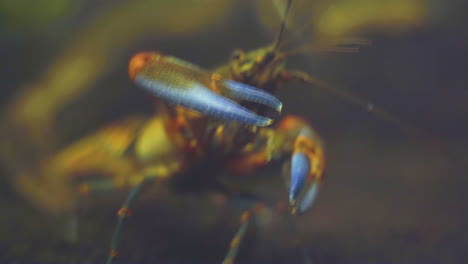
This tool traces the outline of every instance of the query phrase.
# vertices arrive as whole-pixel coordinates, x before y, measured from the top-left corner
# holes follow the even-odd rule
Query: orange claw
[[[160,53],[152,52],[142,52],[138,53],[132,57],[129,63],[129,70],[128,68],[130,79],[134,80],[136,76],[147,63],[151,60],[157,60],[162,56]]]

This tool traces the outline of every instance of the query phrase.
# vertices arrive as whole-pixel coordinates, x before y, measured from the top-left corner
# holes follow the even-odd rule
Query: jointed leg
[[[293,214],[301,214],[311,207],[318,193],[318,187],[322,180],[325,167],[325,160],[323,143],[318,135],[312,127],[302,118],[290,115],[284,118],[274,130],[270,129],[265,129],[260,132],[260,136],[264,142],[262,146],[245,153],[243,155],[227,161],[226,167],[235,173],[240,174],[246,174],[250,173],[274,160],[282,159],[287,156],[291,165],[287,176],[290,183],[289,198]]]
[[[242,213],[240,220],[241,224],[241,225],[236,233],[234,237],[231,241],[228,252],[222,262],[222,264],[231,264],[235,261],[234,260],[237,255],[240,244],[247,230],[251,217],[251,213],[248,209]]]
[[[118,218],[117,223],[111,242],[110,248],[110,252],[106,264],[110,264],[114,258],[118,253],[117,249],[119,240],[120,239],[120,235],[122,231],[123,222],[126,217],[131,215],[130,207],[131,203],[139,193],[144,183],[145,182],[141,182],[133,187],[122,206],[117,212]]]
[[[110,264],[118,253],[117,249],[120,238],[122,232],[124,219],[126,217],[131,215],[130,207],[132,202],[137,196],[140,192],[143,186],[146,182],[150,180],[154,180],[156,178],[147,178],[147,180],[139,183],[133,186],[124,202],[117,212],[117,224],[114,231],[111,242],[110,247],[110,251],[106,263]],[[110,179],[101,179],[97,180],[87,181],[78,185],[78,193],[80,194],[79,199],[85,196],[92,194],[96,194],[117,189],[114,182]]]
[[[76,189],[78,196],[77,194],[75,205],[71,212],[66,215],[65,232],[64,238],[67,243],[75,244],[78,240],[78,211],[83,200],[83,199],[89,195],[95,194],[112,191],[116,189],[115,183],[110,179],[101,179],[95,180],[86,181],[78,185]]]
[[[304,261],[305,264],[311,263],[310,258],[304,246],[297,227],[291,218],[287,211],[287,203],[284,201],[280,201],[275,203],[267,201],[253,195],[242,196],[236,195],[228,197],[227,203],[234,204],[240,203],[241,204],[247,202],[252,205],[241,214],[239,227],[229,246],[228,252],[222,262],[222,264],[232,264],[237,256],[240,245],[245,235],[249,225],[253,218],[259,216],[263,210],[269,210],[277,212],[278,215],[283,215],[287,214],[288,228],[294,238],[293,241],[298,247],[303,255]]]

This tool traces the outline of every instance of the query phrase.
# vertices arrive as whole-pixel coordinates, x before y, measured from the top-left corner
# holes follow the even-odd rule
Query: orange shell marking
[[[141,52],[139,53],[138,53],[132,57],[129,63],[129,67],[128,72],[129,70],[129,76],[131,80],[134,80],[136,76],[140,71],[147,63],[148,61],[153,60],[157,61],[162,55],[158,53],[154,52]]]

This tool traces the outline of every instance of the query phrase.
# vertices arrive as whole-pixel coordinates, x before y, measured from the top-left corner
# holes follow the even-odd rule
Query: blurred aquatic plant
[[[7,29],[11,30],[20,29],[35,29],[55,21],[60,18],[69,14],[72,10],[77,8],[78,1],[66,0],[2,0],[0,3],[0,18],[4,23]]]
[[[422,24],[426,20],[428,9],[425,0],[414,0],[410,1],[402,0],[361,0],[357,1],[342,1],[338,4],[329,8],[320,18],[317,24],[317,33],[332,36],[338,36],[347,35],[370,29],[388,32],[406,30]]]
[[[428,21],[429,11],[427,0],[318,0],[314,1],[300,0],[295,2],[292,12],[295,13],[290,18],[287,24],[288,29],[294,32],[301,34],[303,38],[314,40],[314,45],[323,46],[328,46],[333,45],[347,38],[372,30],[385,33],[400,32],[423,25]],[[255,1],[259,21],[268,28],[275,28],[277,25],[278,15],[284,13],[282,11],[286,6],[286,0],[273,0],[274,5],[269,1]]]

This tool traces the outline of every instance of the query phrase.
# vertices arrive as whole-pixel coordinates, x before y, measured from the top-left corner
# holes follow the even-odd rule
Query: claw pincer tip
[[[314,203],[318,194],[318,190],[324,167],[322,144],[312,129],[307,128],[303,128],[297,137],[294,146],[294,151],[291,160],[291,181],[289,193],[290,204],[293,208],[293,214],[301,214],[309,209]]]
[[[230,80],[226,80],[224,83],[229,92],[231,96],[237,99],[262,104],[270,107],[275,109],[276,111],[281,112],[282,108],[282,102],[274,96],[264,90],[248,85]]]
[[[310,170],[310,161],[308,157],[303,153],[299,152],[293,154],[291,160],[291,181],[289,194],[290,204],[294,204],[296,199],[303,187],[306,179],[309,174]]]

